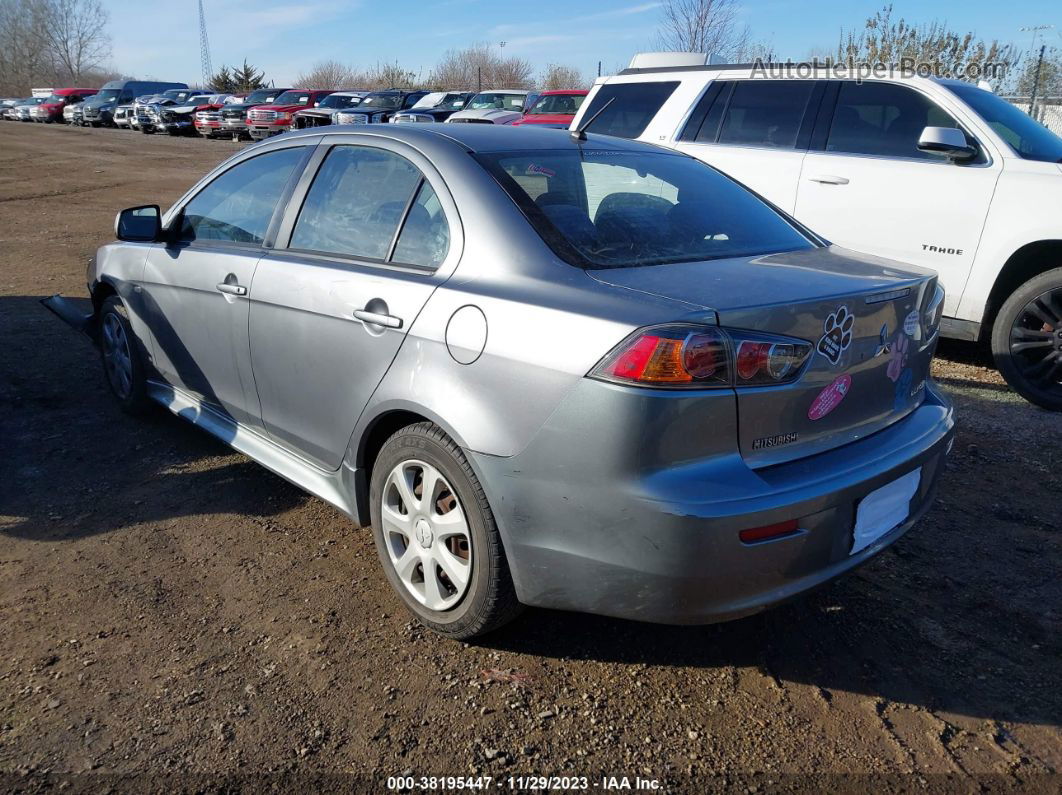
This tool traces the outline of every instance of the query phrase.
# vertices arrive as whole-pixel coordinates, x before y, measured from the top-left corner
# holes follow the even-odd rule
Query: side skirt
[[[147,391],[149,396],[178,416],[201,428],[291,483],[331,504],[357,523],[358,517],[355,484],[358,472],[345,463],[336,471],[324,470],[290,453],[257,432],[240,425],[235,420],[180,389],[158,381],[148,380]]]

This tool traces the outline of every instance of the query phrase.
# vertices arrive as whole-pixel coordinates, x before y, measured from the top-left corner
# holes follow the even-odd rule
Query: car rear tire
[[[1021,285],[1004,303],[995,319],[991,341],[992,353],[999,371],[1010,386],[1027,400],[1048,410],[1062,411],[1062,267],[1038,275]]]
[[[383,444],[373,467],[370,486],[370,509],[375,543],[386,577],[407,608],[426,626],[447,637],[464,640],[485,634],[514,619],[522,609],[518,601],[498,529],[483,489],[460,447],[433,423],[423,422],[400,429]]]
[[[110,296],[103,303],[99,317],[99,338],[101,359],[107,384],[123,411],[132,415],[142,415],[150,408],[151,402],[146,393],[146,375],[139,351],[138,343],[128,318],[128,312],[118,296]]]

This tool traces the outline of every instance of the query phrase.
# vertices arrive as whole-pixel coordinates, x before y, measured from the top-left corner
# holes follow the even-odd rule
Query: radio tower
[[[213,75],[208,37],[202,0],[198,0],[198,6],[200,33],[201,59],[201,64],[204,88],[211,88],[210,82]]]

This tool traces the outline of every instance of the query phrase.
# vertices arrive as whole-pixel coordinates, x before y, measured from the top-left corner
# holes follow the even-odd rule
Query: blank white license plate
[[[905,521],[910,514],[910,503],[920,484],[921,467],[872,492],[858,503],[853,544],[850,554],[857,553]]]

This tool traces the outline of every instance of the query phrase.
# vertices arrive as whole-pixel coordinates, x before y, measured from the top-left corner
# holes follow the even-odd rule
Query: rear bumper
[[[488,493],[501,531],[520,600],[526,604],[674,624],[713,623],[752,614],[821,585],[869,560],[904,534],[929,509],[954,433],[953,409],[939,393],[927,385],[925,402],[908,417],[869,437],[819,455],[760,470],[750,470],[736,453],[648,471],[633,471],[605,457],[617,451],[614,444],[601,438],[612,430],[586,420],[609,407],[563,404],[544,428],[548,451],[536,441],[511,459],[470,454]],[[920,467],[923,472],[906,520],[857,553],[851,554],[857,505],[867,494]],[[755,544],[742,544],[737,532],[798,518],[800,533]],[[595,397],[596,388],[576,389],[575,402]],[[646,448],[647,459],[660,451]]]

